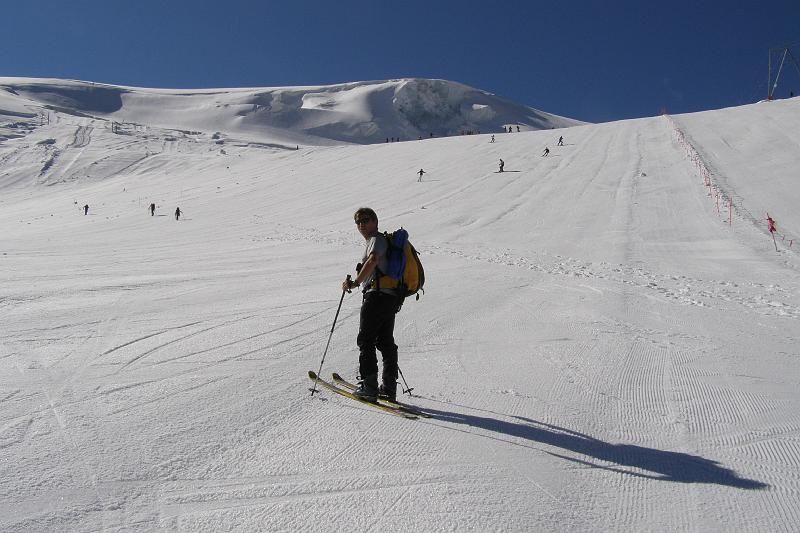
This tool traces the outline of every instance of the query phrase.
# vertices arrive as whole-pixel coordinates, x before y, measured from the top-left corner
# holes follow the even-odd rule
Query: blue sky
[[[4,2],[0,8],[0,76],[56,77],[146,87],[187,88],[310,85],[407,77],[441,78],[458,81],[549,112],[593,122],[657,115],[663,107],[673,114],[751,103],[766,96],[769,49],[792,43],[796,59],[800,62],[800,1],[673,1],[667,2],[576,0],[570,2],[441,0],[385,2],[380,0],[296,1],[114,0],[28,1]],[[787,64],[776,92],[779,97],[800,93],[800,72]]]

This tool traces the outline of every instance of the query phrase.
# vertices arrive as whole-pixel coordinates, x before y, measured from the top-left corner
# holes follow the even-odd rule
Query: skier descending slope
[[[354,215],[354,220],[360,233],[366,241],[365,249],[358,273],[354,280],[348,277],[342,284],[342,290],[349,290],[360,285],[364,294],[360,314],[360,327],[357,339],[359,350],[359,373],[361,381],[354,394],[365,401],[376,402],[379,392],[376,348],[381,352],[383,361],[382,384],[380,390],[381,395],[392,400],[396,399],[396,385],[398,373],[398,354],[393,335],[395,316],[400,307],[401,297],[394,288],[381,288],[378,282],[382,273],[388,272],[388,243],[386,238],[378,229],[378,219],[376,214],[371,208],[359,208]]]

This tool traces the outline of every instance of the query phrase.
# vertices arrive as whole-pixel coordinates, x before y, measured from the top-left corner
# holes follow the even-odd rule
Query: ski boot
[[[377,403],[378,395],[377,376],[365,376],[358,384],[358,388],[352,393],[360,399],[372,403]]]
[[[378,398],[396,403],[396,384],[392,384],[395,386],[389,386],[381,384],[378,390]]]

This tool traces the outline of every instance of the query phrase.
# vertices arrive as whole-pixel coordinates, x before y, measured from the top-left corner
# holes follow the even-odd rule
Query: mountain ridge
[[[371,144],[393,140],[412,140],[472,133],[499,133],[507,127],[527,131],[567,127],[585,124],[580,121],[545,112],[457,82],[436,79],[412,78],[350,82],[332,85],[217,89],[152,89],[75,80],[27,78],[0,78],[0,87],[5,93],[0,100],[0,115],[15,113],[4,102],[15,99],[18,105],[28,109],[32,106],[94,118],[169,128],[178,128],[237,135],[246,134],[258,141],[280,141],[281,137],[311,145],[323,145],[333,143]]]

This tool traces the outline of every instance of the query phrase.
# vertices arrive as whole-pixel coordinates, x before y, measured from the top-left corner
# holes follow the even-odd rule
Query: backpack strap
[[[374,278],[369,287],[380,291],[382,284],[385,289],[395,289],[399,284],[395,279],[382,272],[380,268],[376,265],[374,273]],[[384,230],[384,232],[377,234],[383,236],[386,244],[387,256],[391,247],[391,238],[388,232]]]

